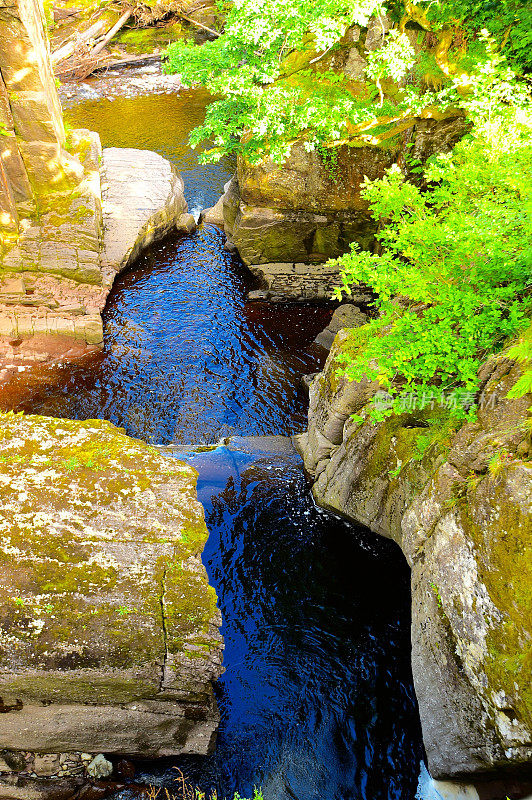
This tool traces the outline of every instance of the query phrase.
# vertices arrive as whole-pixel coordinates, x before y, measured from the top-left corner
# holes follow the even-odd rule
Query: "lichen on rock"
[[[532,658],[532,473],[529,414],[531,396],[508,400],[508,392],[521,375],[519,366],[503,354],[489,359],[480,369],[481,396],[476,422],[459,423],[442,408],[393,415],[380,422],[372,422],[366,407],[380,387],[377,383],[348,381],[340,372],[345,354],[364,346],[364,327],[338,333],[323,372],[311,382],[308,431],[295,439],[313,481],[313,493],[318,503],[397,541],[412,568],[412,665],[428,761],[432,776],[444,779],[485,774],[497,769],[518,771],[532,758],[532,695],[529,687]]]
[[[1,417],[0,450],[0,693],[6,704],[22,702],[22,708],[0,716],[0,748],[17,749],[52,752],[117,752],[141,755],[168,755],[183,752],[208,752],[218,720],[211,684],[221,673],[220,615],[200,557],[207,535],[203,512],[195,494],[196,473],[191,467],[161,454],[156,448],[130,438],[106,421],[79,422],[9,414]],[[192,724],[188,708],[196,709]]]

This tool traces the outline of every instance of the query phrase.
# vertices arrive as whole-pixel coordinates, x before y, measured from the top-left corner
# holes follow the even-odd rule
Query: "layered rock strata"
[[[304,302],[325,301],[334,299],[334,291],[341,283],[339,270],[335,265],[321,264],[289,263],[270,263],[272,264],[250,265],[249,269],[257,279],[261,288],[248,293],[248,300],[269,300],[273,302]],[[361,287],[359,292],[353,292],[353,299],[357,302],[363,303],[371,300],[372,296],[370,292]]]
[[[208,534],[195,490],[196,474],[192,468],[121,432],[106,421],[77,422],[8,414],[1,417],[0,526],[0,711],[0,797],[19,797],[31,777],[55,776],[87,774],[87,757],[99,753],[152,757],[189,753],[204,754],[211,749],[218,718],[211,682],[221,674],[222,639],[215,592],[209,585],[200,556]]]
[[[83,160],[85,177],[74,199],[70,198],[62,216],[57,199],[51,212],[40,219],[39,225],[25,228],[14,246],[5,254],[0,267],[0,354],[3,358],[4,377],[19,366],[48,360],[59,356],[72,358],[100,348],[103,343],[103,325],[101,315],[115,276],[135,261],[143,249],[172,231],[188,233],[195,227],[194,219],[187,211],[182,179],[167,160],[150,151],[111,148],[101,151],[98,137],[88,131],[74,131],[73,139],[86,147]]]
[[[509,400],[506,395],[521,374],[516,364],[504,356],[487,361],[481,371],[482,390],[477,421],[459,426],[439,407],[421,413],[414,408],[375,424],[369,417],[368,404],[380,387],[368,381],[352,382],[341,376],[341,356],[356,344],[356,331],[339,332],[325,367],[311,383],[308,431],[295,439],[313,483],[312,490],[318,503],[399,542],[412,569],[412,666],[429,766],[433,777],[445,779],[510,773],[531,780],[532,738],[532,699],[530,679],[532,660],[532,473],[529,413],[532,397]]]
[[[115,274],[133,262],[143,248],[172,230],[187,232],[195,226],[183,196],[183,181],[164,158],[148,151],[111,149],[103,153],[97,135],[85,130],[66,134],[51,64],[42,0],[11,0],[0,5],[0,161],[0,380],[23,366],[62,357],[73,358],[103,346],[102,310]]]

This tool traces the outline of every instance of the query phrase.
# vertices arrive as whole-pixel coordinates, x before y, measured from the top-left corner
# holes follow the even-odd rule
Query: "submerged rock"
[[[24,754],[32,763],[1,779],[20,786],[32,774],[64,776],[62,753],[77,763],[68,774],[96,773],[94,756],[101,753],[149,757],[210,752],[219,718],[211,684],[221,673],[222,640],[219,631],[221,619],[200,555],[208,535],[202,509],[195,495],[196,472],[189,466],[164,455],[104,421],[76,422],[10,414],[1,416],[0,449],[0,692],[4,708],[0,716],[0,750]],[[47,754],[48,764],[38,760],[39,772],[33,766],[39,753]],[[0,782],[0,796],[12,796]]]
[[[380,386],[369,381],[351,382],[337,373],[340,355],[352,345],[357,332],[343,331],[338,334],[323,372],[310,384],[309,430],[295,439],[313,481],[313,494],[320,505],[342,514],[399,543],[412,569],[412,666],[429,766],[433,777],[443,779],[483,776],[503,769],[517,779],[532,759],[532,698],[530,680],[532,657],[532,463],[527,415],[532,397],[509,400],[506,395],[519,378],[520,368],[508,358],[490,359],[481,370],[482,392],[477,422],[452,426],[437,407],[429,413],[412,410],[377,423],[354,421],[351,415],[366,416],[366,406]]]

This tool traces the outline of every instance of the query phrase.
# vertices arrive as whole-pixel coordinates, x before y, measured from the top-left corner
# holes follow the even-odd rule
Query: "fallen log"
[[[51,54],[52,64],[58,63],[67,59],[82,45],[92,39],[102,34],[105,30],[105,21],[100,19],[85,31],[81,33],[77,33],[74,37],[64,44],[57,50]]]
[[[133,67],[138,67],[160,62],[163,60],[164,56],[160,54],[148,54],[146,55],[116,60],[111,61],[102,66],[95,67],[94,72],[99,72],[103,70],[126,69]]]
[[[109,42],[122,28],[132,15],[132,10],[128,9],[119,19],[103,38],[99,44],[91,50],[90,57],[94,57],[104,49]]]
[[[91,58],[76,59],[74,63],[68,63],[64,65],[58,70],[55,73],[57,77],[63,80],[74,80],[79,81],[83,80],[95,71],[99,69],[103,69],[109,66],[111,58],[108,54],[104,54],[91,59]]]
[[[132,15],[132,11],[129,8],[103,36],[99,36],[95,44],[91,47],[89,43],[97,33],[101,33],[103,22],[96,23],[83,34],[76,37],[54,54],[56,63],[61,65],[54,71],[59,78],[67,79],[82,80],[99,68],[106,66],[111,58],[109,54],[100,55],[106,46],[121,29]]]

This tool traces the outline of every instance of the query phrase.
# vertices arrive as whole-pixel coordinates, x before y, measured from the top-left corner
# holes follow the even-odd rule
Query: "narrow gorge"
[[[370,131],[333,148],[298,138],[286,152],[278,108],[266,155],[249,104],[241,149],[227,145],[222,125],[194,150],[188,138],[212,117],[212,95],[177,71],[172,46],[164,69],[150,57],[56,87],[50,55],[48,13],[38,0],[6,0],[0,11],[0,559],[0,799],[37,800],[149,797],[212,798],[415,800],[517,800],[532,795],[531,600],[532,479],[530,431],[531,393],[520,390],[528,370],[510,334],[484,351],[475,386],[464,403],[433,381],[423,404],[412,391],[402,408],[375,360],[361,377],[348,369],[374,338],[395,342],[393,324],[410,302],[363,269],[348,285],[344,257],[351,252],[386,259],[386,228],[396,213],[391,204],[382,213],[366,187],[400,177],[424,198],[438,182],[424,179],[422,170],[469,138],[473,123],[459,103],[389,112],[411,86],[440,90],[436,74],[467,41],[448,26],[438,33],[415,4],[345,24],[334,45],[279,50],[289,90],[302,87],[302,104],[315,81],[326,75],[326,97],[344,89],[365,104],[358,124]],[[368,92],[367,76],[399,36],[411,59],[404,75],[376,71],[378,92]],[[201,16],[208,54],[224,18]],[[378,331],[380,293],[395,305],[386,327]],[[411,195],[408,216],[419,219],[421,201]],[[192,71],[196,68],[190,39],[183,42]],[[523,191],[520,173],[509,190]],[[420,318],[432,303],[414,305]],[[235,98],[221,81],[219,95]],[[420,243],[413,237],[405,262]]]

